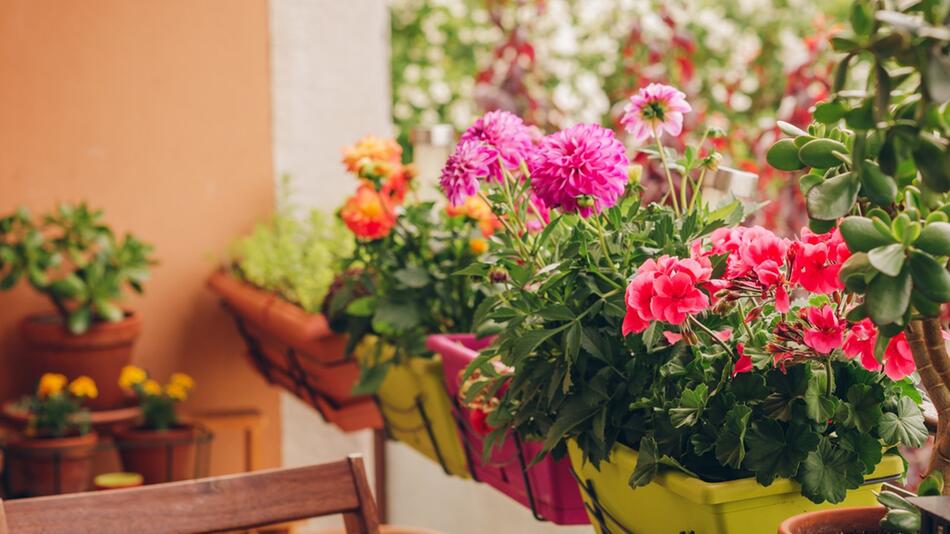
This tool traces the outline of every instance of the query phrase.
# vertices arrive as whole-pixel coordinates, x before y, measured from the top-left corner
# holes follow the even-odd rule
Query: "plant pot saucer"
[[[142,410],[137,406],[127,406],[109,410],[90,411],[90,423],[96,432],[102,434],[109,434],[117,427],[127,425],[140,416]],[[29,416],[28,411],[16,401],[10,400],[0,405],[0,417],[7,422],[18,428],[26,428]]]

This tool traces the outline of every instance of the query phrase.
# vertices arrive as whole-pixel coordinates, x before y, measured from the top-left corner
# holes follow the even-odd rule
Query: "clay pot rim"
[[[103,336],[114,338],[105,343],[95,344],[102,347],[126,345],[135,340],[141,331],[142,323],[141,314],[132,310],[124,310],[125,314],[124,318],[117,322],[103,321],[96,321],[92,323],[87,331],[81,334],[72,334],[65,326],[60,316],[53,312],[44,312],[29,314],[22,318],[19,323],[19,329],[28,342],[48,346],[60,341],[73,342]]]
[[[91,431],[85,434],[71,435],[59,437],[29,437],[21,435],[6,444],[6,448],[15,450],[56,449],[67,449],[93,447],[98,443],[98,435],[95,431]]]
[[[840,528],[841,532],[848,533],[850,529],[861,532],[866,531],[869,527],[861,523],[861,519],[867,519],[872,513],[874,519],[872,529],[879,529],[879,522],[887,510],[882,506],[877,506],[851,507],[832,508],[804,513],[789,518],[782,522],[778,530],[778,534],[807,534],[811,532],[825,532],[826,530],[815,531],[811,530],[798,530],[802,528],[811,529],[818,525],[823,529],[827,528],[827,532],[840,532],[836,528]],[[881,534],[886,532],[880,529]]]
[[[199,425],[188,423],[181,423],[166,430],[151,429],[147,429],[140,426],[117,429],[113,434],[115,439],[119,441],[162,441],[194,438],[200,431]]]

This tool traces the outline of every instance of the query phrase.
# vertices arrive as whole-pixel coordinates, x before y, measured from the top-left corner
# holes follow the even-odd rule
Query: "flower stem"
[[[701,170],[700,175],[695,184],[693,188],[692,197],[690,203],[689,210],[692,211],[696,204],[697,198],[701,196],[700,190],[703,184],[707,170],[705,167]]]
[[[671,174],[666,156],[665,150],[660,140],[660,137],[655,124],[651,125],[652,131],[657,147],[661,161],[668,183],[670,190],[670,194],[675,214],[680,215],[681,213],[678,202],[673,179]]]
[[[697,326],[711,337],[713,341],[717,343],[724,349],[727,354],[731,355],[732,351],[730,347],[722,340],[710,329],[693,316],[692,315],[688,315],[689,320],[693,322]]]

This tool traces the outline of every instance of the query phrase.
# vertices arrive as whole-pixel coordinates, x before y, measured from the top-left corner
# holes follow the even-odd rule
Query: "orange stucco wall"
[[[270,118],[268,16],[267,0],[1,0],[0,5],[0,214],[23,204],[38,212],[59,202],[85,200],[106,210],[108,221],[121,231],[131,231],[155,245],[159,262],[143,297],[129,298],[127,304],[141,312],[145,325],[133,359],[161,378],[177,369],[193,374],[199,385],[187,409],[258,406],[266,417],[261,458],[265,466],[279,463],[278,394],[254,374],[241,357],[241,344],[233,328],[203,284],[216,259],[233,238],[271,210],[273,199]],[[0,398],[8,398],[28,388],[19,375],[20,348],[14,324],[25,313],[48,308],[46,302],[22,286],[14,291],[0,294]],[[239,469],[239,435],[223,433],[213,449],[213,470],[219,472]]]

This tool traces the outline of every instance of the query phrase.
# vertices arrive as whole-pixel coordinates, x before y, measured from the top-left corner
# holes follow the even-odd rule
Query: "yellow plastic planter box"
[[[567,444],[572,466],[581,485],[582,493],[592,524],[600,534],[669,534],[673,533],[700,534],[755,534],[774,533],[784,519],[802,513],[837,506],[867,506],[877,504],[873,492],[879,491],[884,481],[896,478],[903,473],[903,464],[899,456],[887,455],[859,489],[849,491],[844,502],[836,505],[825,503],[818,505],[801,496],[799,484],[789,479],[778,479],[766,488],[751,478],[712,484],[676,471],[662,471],[650,485],[634,489],[629,487],[628,480],[636,465],[637,452],[618,443],[614,448],[609,462],[601,463],[599,472],[591,463],[584,463],[582,453],[573,440]]]
[[[392,365],[377,392],[376,396],[388,435],[393,439],[403,442],[442,466],[446,473],[464,478],[471,478],[465,453],[457,433],[450,400],[445,389],[441,358],[437,355],[431,358],[419,357],[409,357],[402,363]],[[380,359],[384,361],[393,357],[394,349],[386,344],[380,346],[377,337],[367,337],[354,351],[360,365]]]

